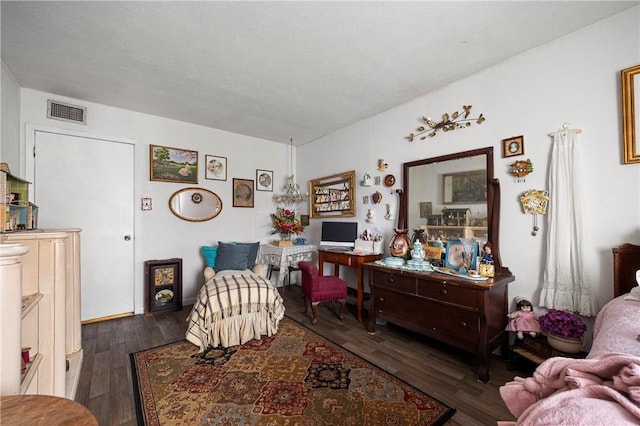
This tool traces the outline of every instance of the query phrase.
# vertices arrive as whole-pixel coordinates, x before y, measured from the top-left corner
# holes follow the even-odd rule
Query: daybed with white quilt
[[[199,292],[189,317],[186,339],[199,347],[202,352],[208,347],[228,347],[243,344],[253,339],[260,339],[262,335],[271,336],[277,333],[279,322],[283,318],[285,310],[283,300],[275,286],[261,274],[262,265],[254,265],[259,243],[227,243],[219,242],[218,247],[202,247],[208,265],[204,272],[206,282]]]
[[[517,418],[516,422],[498,422],[499,426],[515,425],[640,425],[640,286],[640,246],[626,244],[613,250],[614,254],[614,299],[608,302],[597,315],[594,327],[593,343],[586,360],[560,357],[550,358],[539,365],[532,377],[524,378],[517,377],[500,388],[502,398],[512,414]]]

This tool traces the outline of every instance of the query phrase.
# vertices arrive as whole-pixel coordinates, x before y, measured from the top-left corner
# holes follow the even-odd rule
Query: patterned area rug
[[[280,322],[278,335],[231,348],[210,349],[201,354],[193,344],[183,341],[131,354],[131,359],[139,425],[388,425],[441,425],[455,413],[454,409],[416,389],[286,317]]]

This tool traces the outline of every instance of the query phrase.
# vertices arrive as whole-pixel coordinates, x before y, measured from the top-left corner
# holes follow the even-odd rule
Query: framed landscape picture
[[[156,181],[173,182],[194,184],[198,184],[198,152],[179,148],[154,145],[150,145],[150,181]]]
[[[487,199],[487,179],[486,170],[471,171],[447,174],[443,174],[443,204],[461,204],[484,203]]]
[[[205,155],[205,178],[212,180],[220,180],[227,181],[227,159],[226,157],[210,155]]]
[[[233,178],[233,207],[254,207],[254,184],[253,180],[245,179]]]
[[[273,171],[257,169],[256,172],[256,191],[268,191],[273,192]]]

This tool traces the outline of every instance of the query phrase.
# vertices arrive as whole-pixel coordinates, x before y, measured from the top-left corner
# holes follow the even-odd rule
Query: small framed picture
[[[205,178],[211,180],[218,180],[227,181],[227,159],[226,157],[210,155],[205,155]]]
[[[256,172],[256,191],[266,191],[273,192],[273,171],[257,169]]]
[[[233,207],[254,207],[254,181],[249,179],[233,178]]]
[[[464,251],[463,246],[461,241],[457,240],[451,240],[446,242],[446,252],[445,257],[446,267],[452,269],[458,270],[464,262],[464,257],[463,255]],[[472,268],[476,264],[477,254],[477,245],[474,245],[473,253],[471,263],[472,264],[467,267]]]
[[[310,216],[308,215],[300,215],[300,224],[303,226],[309,226],[310,222]]]
[[[520,155],[524,155],[524,139],[522,135],[520,136],[514,137],[502,140],[503,146],[503,158]]]
[[[157,181],[198,184],[198,152],[184,149],[164,146],[150,145],[150,181]]]
[[[146,197],[141,199],[141,209],[144,211],[152,210],[152,199]]]

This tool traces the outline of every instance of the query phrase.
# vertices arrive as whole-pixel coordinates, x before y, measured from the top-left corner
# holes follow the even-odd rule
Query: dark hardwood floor
[[[392,325],[378,326],[375,336],[366,332],[366,321],[360,324],[355,317],[355,306],[349,304],[343,323],[324,305],[318,310],[318,324],[311,326],[310,313],[305,317],[299,286],[282,289],[288,316],[306,325],[313,330],[426,393],[458,410],[448,425],[495,425],[497,420],[514,420],[499,396],[498,388],[517,375],[525,375],[530,372],[508,370],[508,362],[496,356],[492,359],[490,383],[485,384],[476,380],[473,356]],[[76,399],[94,413],[100,425],[137,425],[129,353],[184,339],[186,320],[191,307],[186,307],[181,311],[147,316],[139,315],[81,326],[84,358]]]

